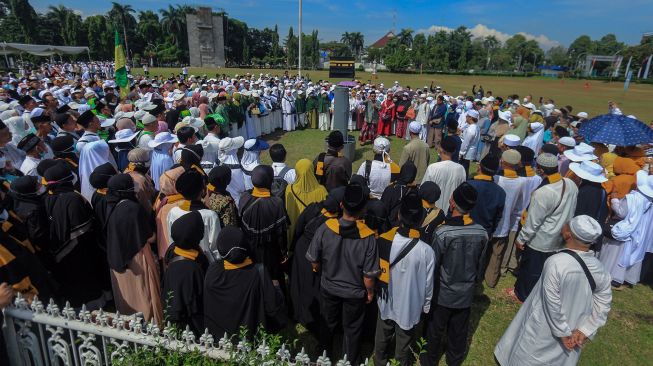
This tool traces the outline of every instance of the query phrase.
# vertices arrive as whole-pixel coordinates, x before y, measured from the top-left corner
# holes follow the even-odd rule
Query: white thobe
[[[466,180],[466,174],[463,166],[455,162],[448,160],[430,164],[427,168],[423,178],[422,182],[431,181],[435,183],[440,187],[441,193],[440,198],[436,201],[435,205],[445,213],[447,213],[449,209],[449,201],[455,189]]]
[[[217,248],[217,238],[221,228],[219,218],[216,212],[208,209],[203,209],[196,211],[201,214],[204,224],[204,235],[199,245],[209,261],[211,263],[220,258]],[[168,237],[171,237],[171,227],[174,221],[180,217],[190,212],[178,207],[173,207],[168,214],[167,219],[167,229]]]
[[[463,131],[461,148],[460,149],[460,156],[464,159],[472,161],[477,161],[477,146],[480,139],[480,133],[477,123],[472,124],[468,124],[467,128]]]
[[[390,281],[388,285],[388,296],[384,300],[377,296],[377,302],[379,309],[380,318],[384,320],[393,320],[401,329],[408,330],[413,328],[420,322],[421,313],[429,313],[433,289],[434,270],[436,263],[434,251],[428,244],[420,240],[412,250],[402,259],[390,269]],[[392,262],[413,239],[405,237],[399,234],[395,234],[391,247],[390,262]]]
[[[495,176],[494,181],[505,191],[506,195],[502,217],[497,226],[493,235],[493,237],[501,238],[509,236],[510,231],[516,231],[521,213],[520,209],[522,206],[521,201],[523,196],[522,193],[523,188],[526,182],[523,177],[509,178],[502,176]]]
[[[531,293],[495,347],[494,355],[501,366],[552,365],[576,365],[580,356],[581,348],[576,348],[572,351],[567,351],[559,338],[571,335],[573,330],[577,329],[590,338],[594,336],[597,330],[605,324],[612,300],[611,285],[611,278],[592,251],[584,252],[576,251],[588,268],[596,284],[596,290],[592,293],[588,280],[580,264],[569,254],[559,253],[552,256],[545,262],[541,276]]]
[[[368,181],[368,186],[370,190],[370,195],[376,199],[380,199],[384,191],[389,185],[391,181],[391,164],[375,160],[373,160]],[[358,175],[365,177],[365,170],[366,162],[364,161],[360,166],[357,172]]]
[[[295,130],[295,115],[293,114],[294,104],[294,98],[291,96],[285,96],[282,100],[283,122],[283,127],[284,131],[291,131]]]
[[[228,152],[219,152],[218,157],[221,163],[225,165],[229,165],[231,172],[231,181],[227,187],[227,191],[229,192],[231,196],[234,200],[237,207],[238,207],[240,197],[245,190],[245,178],[238,159],[236,154],[237,150],[233,150]]]
[[[530,202],[531,196],[534,191],[539,187],[542,182],[542,177],[535,175],[531,177],[521,177],[525,182],[524,187],[522,191],[522,198],[521,202],[520,213],[527,209]]]

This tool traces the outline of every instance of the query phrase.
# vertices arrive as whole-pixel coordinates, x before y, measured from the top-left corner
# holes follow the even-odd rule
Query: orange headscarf
[[[185,170],[183,167],[179,167],[166,171],[160,178],[160,183],[161,193],[165,194],[165,197],[157,208],[156,216],[157,240],[157,245],[159,258],[163,259],[168,248],[171,242],[171,238],[168,237],[167,222],[167,218],[168,214],[172,208],[180,205],[183,201],[183,197],[179,195],[175,188],[176,181]]]
[[[603,184],[606,191],[610,196],[610,198],[614,198],[621,199],[637,187],[636,182],[636,177],[635,175],[640,168],[631,158],[620,157],[615,158],[613,166],[616,176]]]

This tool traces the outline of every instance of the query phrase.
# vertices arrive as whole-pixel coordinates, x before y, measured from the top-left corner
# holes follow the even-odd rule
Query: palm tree
[[[126,57],[128,61],[130,58],[128,42],[126,30],[126,26],[127,18],[132,15],[130,14],[135,12],[131,5],[127,4],[123,5],[116,2],[112,2],[112,8],[109,12],[109,18],[112,18],[115,22],[116,18],[120,21],[122,26],[125,45]]]
[[[342,43],[348,46],[353,50],[351,42],[351,34],[348,32],[346,32],[342,34],[341,39],[341,43]]]
[[[171,5],[168,5],[168,9],[160,9],[159,11],[161,14],[161,24],[163,29],[172,36],[173,42],[176,46],[179,46],[180,34],[184,28],[185,24],[185,13],[183,13],[180,6],[175,7]]]
[[[405,45],[405,46],[410,48],[412,44],[413,35],[413,30],[409,28],[405,29],[402,29],[397,37],[399,41],[399,43]]]
[[[361,56],[360,55],[364,47],[364,37],[361,32],[352,32],[354,33],[350,33],[350,40],[353,51],[357,56]]]
[[[71,11],[71,10],[67,8],[63,5],[53,6],[52,5],[48,7],[49,11],[48,11],[47,15],[55,21],[59,26],[60,31],[60,35],[63,41],[65,38],[65,32],[66,22],[68,15]]]

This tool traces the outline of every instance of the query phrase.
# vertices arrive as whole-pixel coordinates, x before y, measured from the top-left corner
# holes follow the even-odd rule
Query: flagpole
[[[299,0],[299,33],[298,38],[299,36],[298,48],[299,46],[298,55],[298,75],[301,79],[302,63],[302,40],[303,36],[302,35],[302,0]]]

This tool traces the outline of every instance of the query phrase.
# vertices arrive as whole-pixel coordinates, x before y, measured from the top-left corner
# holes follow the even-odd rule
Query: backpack
[[[274,176],[271,188],[271,195],[277,197],[281,198],[284,203],[285,201],[285,194],[288,184],[284,178],[286,174],[291,168],[286,166],[279,173],[279,174]]]

